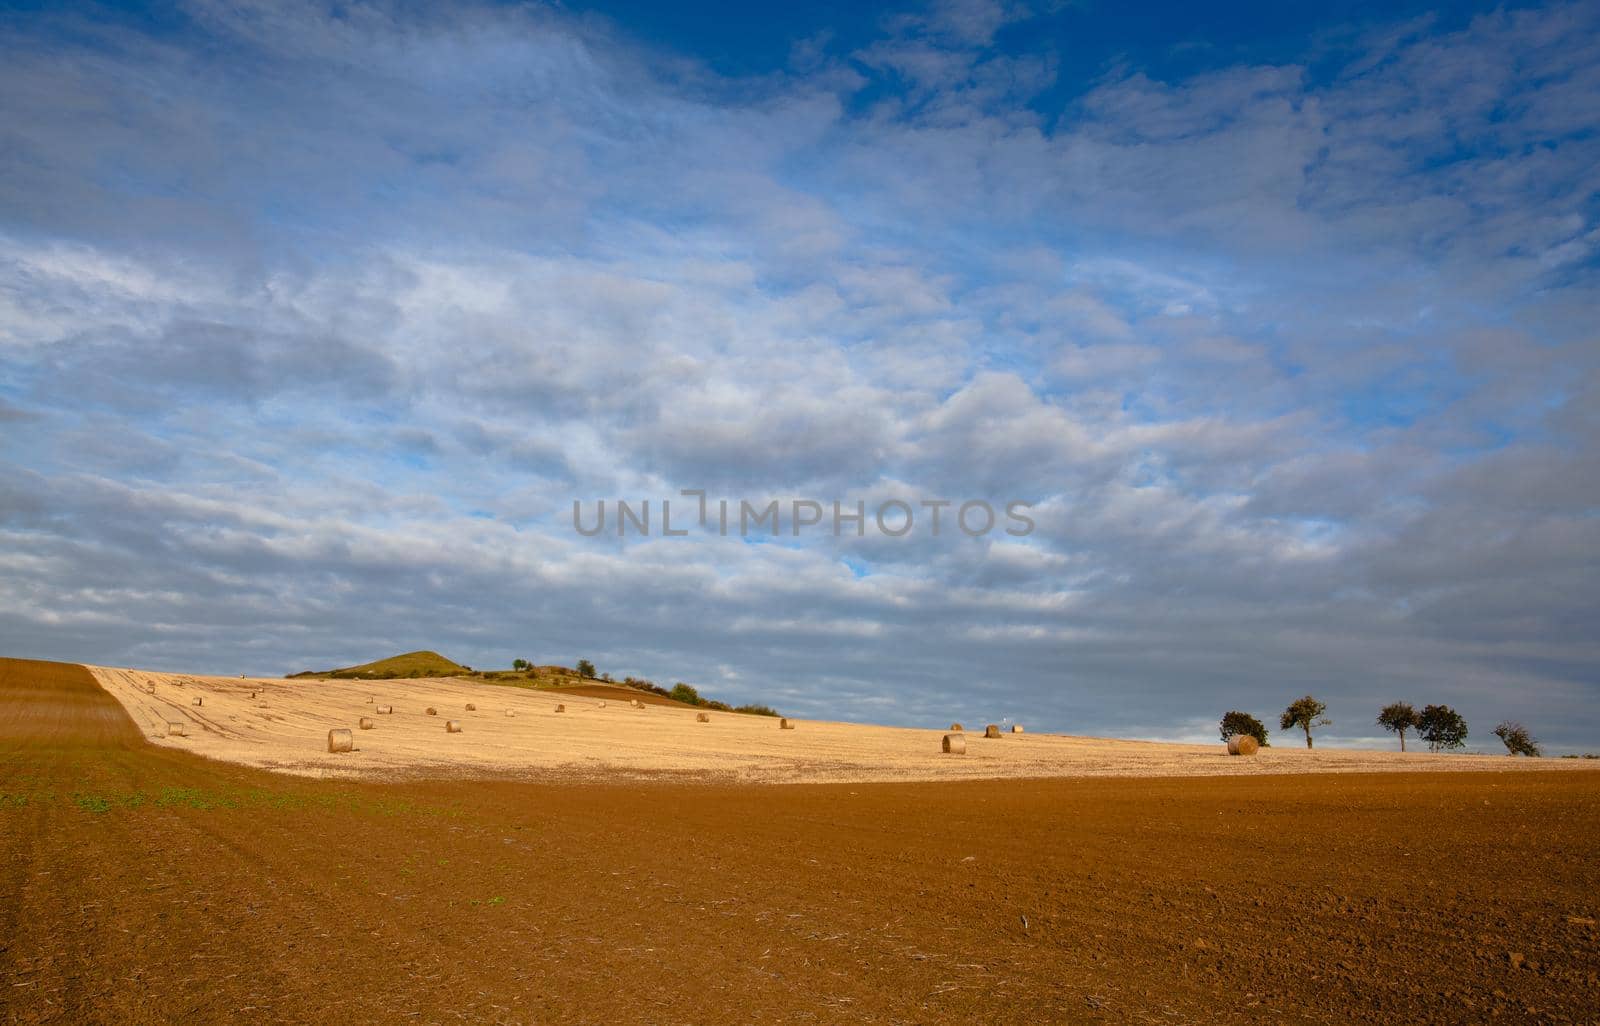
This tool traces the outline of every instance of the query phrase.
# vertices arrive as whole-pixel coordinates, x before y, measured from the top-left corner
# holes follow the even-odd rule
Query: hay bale
[[[985,727],[984,738],[1001,738],[1001,733],[997,724],[990,724]]]
[[[436,716],[437,712],[436,708],[432,707],[427,707],[425,711],[426,715],[432,716]]]
[[[605,700],[601,700],[597,703],[599,708],[605,708],[607,704]]]
[[[1024,727],[1019,724],[1013,724],[1011,728],[1011,733],[1016,734],[1024,733]]]
[[[1232,756],[1252,756],[1258,752],[1259,742],[1252,735],[1235,735],[1228,738],[1227,747],[1228,754]]]
[[[167,735],[182,737],[186,736],[186,725],[181,722],[168,722],[167,727]]]
[[[506,709],[504,715],[509,718],[510,717],[515,717],[516,713],[514,709]]]
[[[375,702],[375,697],[370,695],[366,699],[367,704],[371,704]]]
[[[964,734],[958,733],[944,735],[942,741],[942,752],[949,754],[966,754],[966,744]]]
[[[696,721],[702,723],[709,723],[709,715],[703,712],[701,712],[696,714]]]
[[[630,706],[637,709],[642,708],[643,704],[640,700],[636,699],[630,699]]]
[[[339,728],[328,731],[328,753],[346,753],[353,751],[353,734],[348,728]]]
[[[457,733],[461,732],[461,727],[459,721],[453,720],[448,720],[445,725],[447,733]]]
[[[379,714],[392,714],[392,705],[382,705],[375,708],[375,712]]]
[[[468,703],[464,706],[466,711],[476,711],[476,705],[472,703]]]
[[[251,699],[256,699],[257,697],[257,693],[256,691],[252,691],[250,695]]]
[[[795,729],[795,725],[786,718],[780,718],[779,728],[783,730],[791,730]]]
[[[365,730],[374,729],[375,721],[368,717],[360,717],[358,724],[360,729]]]
[[[198,696],[191,701],[194,706],[203,706],[203,701],[202,697]]]
[[[565,713],[565,704],[558,704],[555,708],[555,713]]]
[[[964,731],[963,725],[959,722],[953,722],[948,729],[955,732],[960,732]]]

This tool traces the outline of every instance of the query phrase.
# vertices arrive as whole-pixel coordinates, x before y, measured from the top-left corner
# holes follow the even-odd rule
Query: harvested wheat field
[[[836,722],[788,720],[796,729],[784,732],[777,718],[725,713],[697,724],[695,708],[618,686],[587,685],[553,691],[506,687],[460,678],[392,680],[251,680],[93,667],[89,669],[151,742],[243,765],[310,776],[379,779],[462,775],[553,780],[672,776],[766,783],[903,781],[1088,776],[1174,776],[1335,772],[1552,769],[1593,772],[1595,763],[1344,750],[1309,751],[1291,744],[1264,749],[1250,759],[1230,758],[1224,744],[1186,745],[1040,734],[969,734],[964,755],[944,754],[942,729],[921,730]],[[355,727],[369,710],[369,699],[394,710],[360,735],[355,752],[330,754],[325,741],[328,730]],[[464,731],[448,736],[430,709],[461,709],[470,702],[479,708],[458,714]],[[186,736],[168,736],[166,723],[186,722]],[[627,704],[628,697],[647,705],[645,716]]]
[[[0,680],[0,1021],[15,1023],[793,1023],[1594,1022],[1600,974],[1600,776],[1586,772],[1339,774],[770,785],[627,780],[607,784],[499,779],[315,780],[236,764],[161,742],[77,665],[2,660]],[[403,713],[420,719],[420,695],[372,686],[397,712],[355,738],[358,749]],[[501,712],[448,738],[438,718],[423,726],[435,743],[474,741]],[[205,716],[238,715],[219,683],[206,684]],[[326,737],[327,719],[283,710],[284,722]],[[715,733],[734,716],[699,725],[686,713],[684,735]],[[587,714],[569,698],[568,729]],[[177,697],[166,712],[194,715]]]

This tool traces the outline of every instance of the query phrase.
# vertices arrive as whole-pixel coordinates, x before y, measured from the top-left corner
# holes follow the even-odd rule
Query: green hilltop
[[[311,677],[385,679],[464,676],[470,673],[470,669],[430,650],[420,650],[350,667],[324,671],[307,671],[289,676],[294,677]]]

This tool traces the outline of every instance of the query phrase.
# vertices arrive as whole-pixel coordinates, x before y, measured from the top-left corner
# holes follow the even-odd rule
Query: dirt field
[[[95,667],[93,672],[152,743],[241,764],[310,776],[379,780],[457,775],[552,780],[610,780],[667,776],[763,783],[910,781],[1075,776],[1177,776],[1273,773],[1545,769],[1600,772],[1597,762],[1340,750],[1309,751],[1288,740],[1251,758],[1229,758],[1222,744],[1183,745],[1022,733],[984,740],[982,722],[966,720],[968,753],[960,757],[941,754],[942,729],[919,730],[817,721],[796,721],[796,730],[782,731],[774,718],[711,712],[709,723],[697,723],[694,709],[629,689],[590,684],[561,693],[493,685],[467,679],[367,681],[212,678]],[[374,730],[355,730],[356,752],[330,755],[325,748],[329,728],[356,728],[362,715],[374,720]],[[183,722],[187,736],[168,737],[168,722]],[[445,733],[447,718],[461,722],[461,734]],[[643,711],[628,706],[632,696],[650,703]],[[383,704],[393,707],[389,716],[373,712]]]
[[[1600,981],[1600,777],[1587,773],[1450,773],[809,785],[562,784],[453,780],[382,784],[276,775],[152,744],[84,669],[62,664],[0,661],[0,1022],[805,1023],[1595,1022]]]

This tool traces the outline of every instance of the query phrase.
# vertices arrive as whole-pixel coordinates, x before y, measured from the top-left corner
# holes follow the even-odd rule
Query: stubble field
[[[776,718],[715,712],[699,723],[694,709],[625,687],[591,684],[560,692],[501,686],[460,678],[373,681],[250,679],[183,675],[91,666],[101,684],[122,706],[151,743],[251,766],[310,776],[378,780],[465,775],[509,779],[600,781],[672,778],[764,783],[847,783],[1081,776],[1200,776],[1327,772],[1517,771],[1542,766],[1565,770],[1595,770],[1593,764],[1537,763],[1500,757],[1328,749],[1308,751],[1291,735],[1252,758],[1229,758],[1222,744],[1190,745],[1024,733],[984,739],[984,723],[954,709],[950,719],[923,730],[805,719],[782,731]],[[941,739],[957,716],[962,718],[968,750],[962,757],[941,754]],[[331,755],[325,748],[328,730],[353,729],[356,751]],[[185,736],[168,736],[171,722],[183,724]],[[461,725],[461,733],[446,734],[449,719]],[[373,720],[373,730],[359,730],[361,717]],[[646,703],[641,710],[629,706],[630,697]]]

